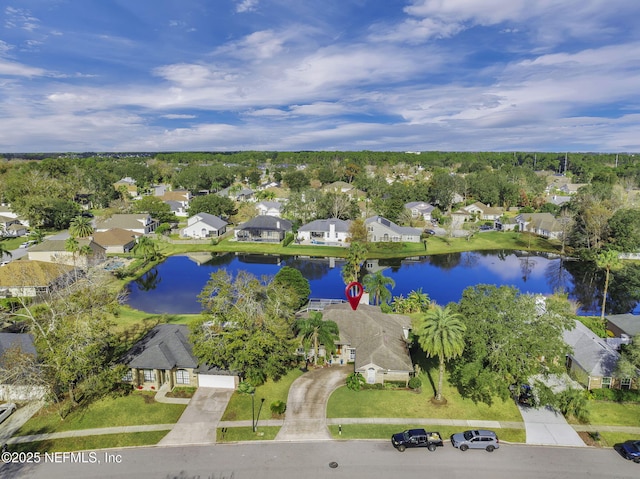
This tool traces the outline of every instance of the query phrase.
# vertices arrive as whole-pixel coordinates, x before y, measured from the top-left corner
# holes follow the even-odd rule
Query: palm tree
[[[93,228],[92,223],[90,218],[82,216],[76,216],[71,220],[69,229],[69,233],[74,237],[78,238],[78,237],[82,238],[90,236],[94,232]]]
[[[347,261],[343,267],[342,272],[343,281],[347,284],[353,281],[358,281],[362,264],[366,258],[368,250],[367,246],[365,244],[357,242],[352,242],[349,247],[347,255]]]
[[[391,278],[385,277],[380,270],[374,273],[365,275],[363,279],[363,287],[368,293],[373,295],[374,305],[378,305],[382,302],[387,302],[392,296],[389,286],[392,290],[395,286],[395,281]]]
[[[311,311],[308,318],[302,318],[297,321],[298,335],[302,339],[303,343],[309,341],[312,343],[314,351],[314,365],[317,365],[317,360],[319,353],[319,345],[323,344],[327,353],[333,353],[335,350],[335,343],[339,338],[337,324],[333,321],[328,320],[326,321],[322,319],[322,313],[315,311]]]
[[[418,312],[426,312],[429,308],[431,301],[427,293],[423,293],[422,288],[417,289],[419,290],[413,290],[408,294],[407,298],[407,302],[409,306],[409,311],[407,311],[411,313]]]
[[[429,357],[437,356],[439,360],[439,374],[438,385],[435,398],[437,402],[442,400],[442,391],[445,362],[451,359],[461,355],[464,349],[464,333],[466,329],[461,315],[453,311],[449,305],[443,308],[438,306],[427,312],[424,316],[419,319],[418,325],[416,333],[418,337],[418,343]]]
[[[45,237],[44,233],[39,229],[35,228],[37,229],[30,230],[32,231],[29,234],[29,238],[37,244],[41,243],[44,241]]]
[[[147,236],[142,236],[137,239],[136,244],[132,249],[132,251],[135,255],[140,254],[143,258],[146,262],[148,259],[153,260],[158,255],[158,251],[157,246],[153,240]]]
[[[606,250],[598,253],[595,260],[598,268],[605,270],[605,282],[603,290],[603,294],[601,312],[601,321],[604,322],[606,304],[611,271],[612,272],[621,269],[623,265],[619,257],[619,252],[612,250]]]

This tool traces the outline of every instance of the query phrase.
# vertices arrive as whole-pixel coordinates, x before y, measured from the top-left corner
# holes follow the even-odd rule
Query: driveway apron
[[[324,440],[332,439],[327,427],[326,414],[326,406],[330,395],[336,388],[343,385],[348,374],[353,371],[353,366],[333,366],[312,370],[307,372],[292,383],[288,396],[284,423],[275,439],[283,441]]]
[[[575,430],[566,421],[563,415],[559,412],[548,406],[546,407],[534,408],[518,405],[525,424],[526,436],[526,444],[541,445],[573,446],[584,447],[586,446]]]
[[[216,428],[227,406],[229,400],[234,391],[230,389],[207,388],[199,387],[196,391],[180,418],[173,428],[158,444],[163,445],[212,444],[216,442]]]

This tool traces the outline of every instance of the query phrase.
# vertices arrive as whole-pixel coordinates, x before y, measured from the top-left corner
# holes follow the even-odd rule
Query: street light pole
[[[255,434],[256,429],[255,416],[255,412],[254,399],[255,393],[253,392],[251,393],[252,413],[252,430]]]

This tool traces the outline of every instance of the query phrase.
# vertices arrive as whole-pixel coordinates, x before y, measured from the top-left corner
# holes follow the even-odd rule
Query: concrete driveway
[[[216,442],[216,429],[221,418],[234,391],[230,389],[223,389],[199,387],[192,398],[178,421],[173,428],[158,444],[163,446],[174,445],[212,444]]]
[[[559,412],[548,406],[546,407],[534,408],[518,405],[525,424],[526,434],[526,444],[541,445],[573,446],[584,447],[586,446],[575,430],[566,421],[563,415]]]
[[[353,371],[353,365],[333,366],[311,370],[307,372],[294,381],[290,388],[287,401],[287,406],[284,423],[275,439],[282,441],[322,440],[330,440],[331,436],[327,427],[326,414],[326,406],[330,395],[336,388],[343,385],[348,374]]]

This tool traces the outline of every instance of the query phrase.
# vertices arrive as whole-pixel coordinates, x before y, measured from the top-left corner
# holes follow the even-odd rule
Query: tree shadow
[[[435,396],[437,391],[436,380],[432,375],[432,371],[437,370],[438,364],[437,358],[429,358],[420,347],[414,345],[410,350],[411,359],[414,365],[419,367],[420,371],[427,378],[430,385],[433,396]]]

